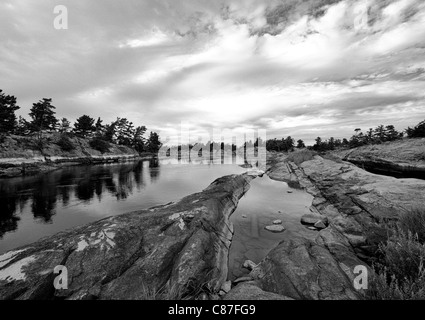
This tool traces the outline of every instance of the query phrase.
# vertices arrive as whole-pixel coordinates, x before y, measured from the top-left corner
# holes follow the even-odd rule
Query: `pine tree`
[[[69,132],[71,128],[71,124],[69,120],[66,118],[62,118],[60,121],[59,125],[58,130],[60,133],[65,133]]]
[[[300,139],[297,141],[297,145],[296,148],[301,149],[306,147],[304,141]]]
[[[0,88],[0,133],[9,133],[7,134],[13,133],[16,128],[17,124],[17,119],[15,113],[19,108],[16,104],[16,97],[4,94]]]
[[[148,151],[153,153],[157,153],[162,145],[161,141],[160,143],[159,135],[155,132],[150,132],[150,136],[149,136],[147,144],[148,146]]]
[[[95,119],[94,119],[87,115],[83,115],[77,119],[74,125],[74,130],[76,134],[82,137],[86,137],[92,133],[97,129],[94,125]]]
[[[32,131],[39,133],[39,138],[41,138],[42,132],[45,130],[54,130],[58,121],[55,116],[55,107],[51,103],[52,99],[44,98],[38,102],[33,104],[29,114],[32,119],[30,123]]]

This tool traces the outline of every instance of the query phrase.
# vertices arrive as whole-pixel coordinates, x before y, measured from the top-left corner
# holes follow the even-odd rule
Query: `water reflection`
[[[58,204],[69,206],[70,199],[75,198],[84,203],[88,203],[94,199],[101,200],[105,192],[114,196],[118,200],[125,200],[133,192],[134,188],[142,189],[145,184],[144,169],[148,168],[150,181],[155,182],[159,177],[159,161],[154,159],[149,161],[142,161],[117,165],[82,166],[72,167],[38,176],[10,179],[0,179],[0,239],[6,233],[18,229],[19,214],[30,200],[30,212],[36,220],[43,223],[52,223]]]
[[[6,251],[38,240],[61,231],[86,224],[110,216],[115,216],[124,213],[148,208],[173,201],[177,201],[185,196],[202,190],[217,178],[230,174],[241,173],[247,170],[238,165],[244,161],[240,158],[237,164],[226,165],[233,162],[225,158],[225,165],[220,165],[221,159],[210,161],[204,160],[202,164],[185,159],[175,162],[169,159],[154,159],[127,163],[118,163],[103,165],[70,167],[37,176],[8,179],[0,179],[0,254]]]

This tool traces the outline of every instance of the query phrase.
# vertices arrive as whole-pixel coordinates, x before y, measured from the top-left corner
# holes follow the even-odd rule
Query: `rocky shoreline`
[[[354,289],[355,268],[362,265],[372,275],[371,267],[379,245],[387,237],[385,223],[396,219],[401,212],[423,205],[425,201],[425,181],[414,179],[399,179],[370,173],[348,162],[327,159],[317,156],[298,165],[288,160],[286,154],[269,153],[267,172],[270,178],[303,189],[314,197],[309,216],[300,217],[300,222],[317,231],[315,239],[308,239],[296,234],[285,237],[258,265],[246,263],[251,270],[249,276],[231,283],[227,281],[229,249],[234,231],[228,218],[236,208],[239,200],[247,191],[251,180],[262,174],[258,171],[223,177],[215,181],[204,191],[183,198],[179,202],[109,218],[50,237],[6,253],[0,256],[0,299],[148,299],[147,288],[153,288],[161,298],[173,291],[178,292],[178,298],[244,300],[251,299],[287,300],[294,299],[364,299],[366,291]],[[70,281],[68,290],[58,291],[53,288],[53,270],[56,265],[67,266]]]
[[[185,197],[179,202],[109,218],[50,237],[27,246],[10,251],[0,256],[0,299],[147,299],[150,290],[160,291],[166,286],[183,295],[189,295],[195,299],[205,290],[212,296],[218,293],[227,279],[227,257],[232,235],[232,227],[228,219],[230,215],[235,209],[239,200],[249,187],[249,182],[258,174],[254,173],[228,176],[218,179],[202,192]],[[56,265],[66,265],[69,277],[68,290],[55,290],[53,286],[53,271]]]
[[[9,178],[32,175],[43,173],[69,166],[84,164],[95,164],[121,162],[136,160],[141,158],[138,152],[129,147],[110,144],[109,152],[103,153],[90,147],[88,140],[76,137],[70,139],[73,149],[70,151],[63,151],[57,143],[60,138],[59,134],[52,134],[47,137],[43,148],[39,149],[35,148],[36,138],[17,136],[8,136],[0,145],[0,178]]]
[[[318,156],[297,166],[295,163],[286,161],[286,154],[274,154],[269,157],[269,166],[267,174],[273,179],[299,185],[315,197],[311,208],[312,214],[327,221],[329,225],[318,232],[317,238],[313,241],[295,236],[288,240],[283,241],[271,251],[261,263],[253,269],[250,275],[250,282],[239,284],[228,295],[233,299],[248,299],[255,298],[257,289],[295,299],[361,299],[366,295],[366,291],[358,291],[353,288],[354,272],[356,266],[365,266],[372,273],[370,267],[376,254],[379,243],[386,238],[385,222],[396,219],[400,213],[413,208],[422,206],[425,201],[425,181],[414,179],[398,179],[369,173],[348,162],[328,160]]]
[[[419,138],[417,139],[406,139],[399,141],[384,143],[380,145],[370,145],[350,150],[346,150],[333,153],[342,160],[347,161],[367,170],[381,174],[400,176],[425,179],[425,138]]]

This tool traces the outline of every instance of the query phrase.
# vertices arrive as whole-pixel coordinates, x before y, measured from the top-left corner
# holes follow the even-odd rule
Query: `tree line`
[[[380,125],[375,128],[371,128],[366,132],[364,134],[360,128],[355,129],[355,134],[349,139],[335,139],[334,136],[324,141],[321,137],[317,137],[313,146],[307,147],[316,151],[328,151],[340,148],[354,148],[366,145],[375,144],[380,144],[389,141],[393,141],[403,139],[404,137],[411,138],[416,138],[425,137],[425,120],[414,127],[409,127],[403,131],[397,131],[393,125]],[[296,148],[301,149],[306,147],[304,141],[300,139],[295,144],[295,140],[290,135],[286,138],[278,139],[276,138],[267,140],[266,145],[268,151],[281,151],[288,152],[292,151]]]
[[[148,129],[144,126],[136,126],[126,118],[118,118],[114,121],[108,124],[103,124],[103,120],[99,117],[96,119],[84,114],[78,118],[73,125],[67,118],[58,119],[56,116],[56,108],[52,103],[52,99],[45,98],[33,104],[30,110],[29,116],[31,120],[27,120],[21,116],[17,117],[15,112],[21,108],[17,105],[17,100],[15,96],[7,95],[0,89],[0,135],[8,135],[12,134],[21,135],[36,135],[39,141],[42,141],[42,135],[46,132],[58,132],[62,134],[58,144],[64,149],[72,150],[72,144],[68,138],[75,136],[90,139],[90,145],[94,148],[103,152],[108,151],[109,143],[127,146],[133,148],[139,152],[158,152],[161,146],[160,137],[156,132],[150,132],[149,137],[145,139],[144,135]]]

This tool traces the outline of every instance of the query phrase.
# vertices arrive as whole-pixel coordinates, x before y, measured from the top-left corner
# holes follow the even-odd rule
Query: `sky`
[[[121,116],[130,119],[135,125],[146,125],[149,131],[158,131],[163,138],[174,135],[182,122],[188,123],[195,134],[215,129],[252,130],[265,129],[269,138],[291,136],[311,143],[317,137],[350,137],[357,128],[366,129],[382,124],[394,124],[400,131],[425,119],[425,2],[421,0],[216,0],[89,0],[36,1],[26,0],[1,0],[0,8],[0,89],[18,98],[19,114],[27,117],[31,104],[45,97],[52,98],[59,118],[65,117],[72,121],[84,114],[102,118],[106,124]],[[68,16],[68,29],[55,29],[54,21],[58,14],[53,12],[56,5],[65,5]]]

